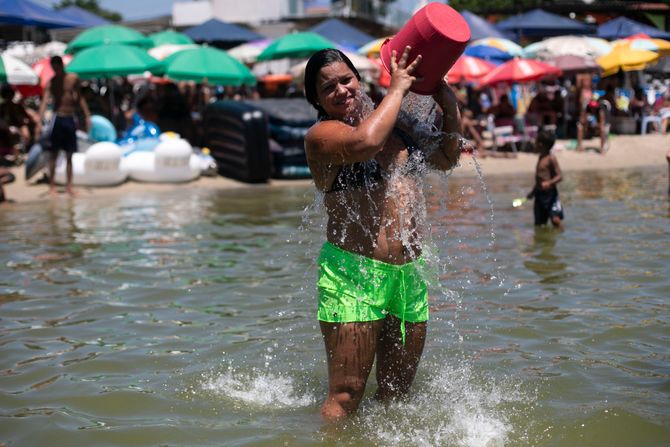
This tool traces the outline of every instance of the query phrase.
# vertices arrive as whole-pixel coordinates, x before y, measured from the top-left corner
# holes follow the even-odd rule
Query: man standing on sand
[[[66,190],[71,196],[75,195],[72,185],[72,154],[77,151],[77,139],[76,134],[77,126],[75,114],[77,103],[81,108],[85,117],[85,130],[90,129],[91,122],[89,109],[80,91],[79,78],[75,73],[65,73],[63,62],[61,56],[53,56],[50,61],[51,66],[55,73],[45,88],[39,110],[39,120],[36,130],[36,135],[41,135],[42,122],[46,108],[51,100],[53,100],[53,124],[49,139],[48,152],[50,152],[49,167],[50,195],[56,195],[55,180],[55,170],[57,157],[60,150],[65,152],[67,164],[66,169],[67,180]]]

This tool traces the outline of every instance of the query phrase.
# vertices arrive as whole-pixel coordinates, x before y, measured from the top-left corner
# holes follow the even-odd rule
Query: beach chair
[[[524,139],[523,135],[517,134],[515,128],[513,120],[496,120],[492,114],[487,117],[487,127],[491,135],[493,144],[492,149],[497,150],[507,145],[509,145],[513,152],[517,152],[519,149],[519,144],[523,143]]]

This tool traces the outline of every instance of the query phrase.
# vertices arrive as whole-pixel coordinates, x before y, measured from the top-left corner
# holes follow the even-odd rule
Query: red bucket
[[[411,46],[409,61],[413,61],[417,55],[422,54],[422,60],[414,74],[417,78],[422,77],[423,81],[412,86],[411,91],[418,94],[429,95],[434,92],[445,75],[463,52],[471,36],[470,28],[464,18],[456,11],[447,5],[439,3],[430,3],[414,14],[393,38],[385,40],[381,48],[381,59],[385,69],[390,73],[392,49],[396,51],[398,59],[407,45]]]

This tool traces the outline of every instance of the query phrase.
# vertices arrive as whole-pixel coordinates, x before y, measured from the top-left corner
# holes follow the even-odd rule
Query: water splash
[[[301,388],[293,377],[289,377],[279,374],[271,373],[254,368],[251,372],[242,371],[230,366],[225,372],[203,374],[202,390],[218,397],[233,400],[236,406],[250,406],[268,409],[291,409],[309,406],[316,403],[316,397],[310,392]]]
[[[416,384],[416,391],[406,402],[395,402],[387,405],[370,402],[362,408],[358,417],[352,421],[357,431],[375,440],[379,445],[396,446],[433,446],[444,445],[464,447],[491,447],[505,445],[515,430],[512,421],[520,410],[509,410],[517,406],[521,408],[533,405],[534,397],[521,389],[521,384],[509,379],[501,380],[490,377],[478,377],[470,365],[449,366],[443,362],[435,365],[429,378]]]

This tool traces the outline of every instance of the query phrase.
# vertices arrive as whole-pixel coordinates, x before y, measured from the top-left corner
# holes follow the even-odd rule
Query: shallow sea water
[[[568,229],[563,233],[532,226],[532,202],[515,209],[510,202],[528,192],[533,178],[522,176],[479,179],[431,177],[427,203],[439,279],[431,294],[431,319],[426,349],[410,399],[383,407],[370,399],[376,385],[373,373],[360,413],[339,427],[325,426],[317,413],[327,385],[324,350],[315,318],[314,261],[324,237],[311,186],[259,187],[233,191],[186,191],[172,195],[154,193],[110,199],[78,199],[11,206],[0,213],[0,446],[278,446],[642,446],[670,446],[670,243],[670,207],[666,166],[641,170],[569,173],[560,188]],[[474,169],[466,159],[461,169]]]

